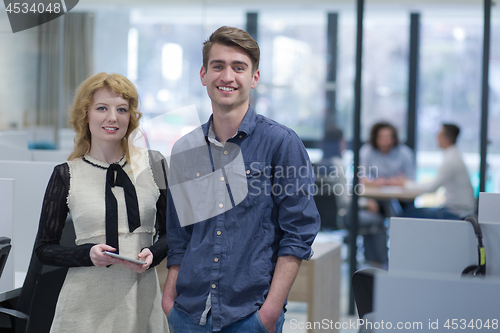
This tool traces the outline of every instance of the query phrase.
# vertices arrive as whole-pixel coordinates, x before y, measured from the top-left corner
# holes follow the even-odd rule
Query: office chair
[[[373,312],[373,300],[374,282],[376,275],[387,274],[387,271],[385,270],[372,267],[361,269],[355,272],[352,277],[352,284],[353,292],[358,313],[360,319],[364,317],[367,314]]]
[[[0,237],[0,278],[1,276],[10,252],[11,246],[11,239],[7,237]]]
[[[0,237],[0,278],[2,274],[11,248],[11,239],[7,237]],[[3,313],[9,315],[11,324],[12,326],[14,319],[12,319],[16,316],[24,317],[25,315],[17,310],[0,307],[0,313]],[[0,330],[3,332],[3,326]]]
[[[9,332],[22,333],[48,333],[55,313],[55,308],[60,291],[65,279],[68,268],[62,267],[47,266],[40,263],[36,255],[35,250],[37,244],[35,241],[27,274],[16,303],[13,299],[10,308],[4,308],[0,307],[0,316],[2,313],[9,316],[11,320],[11,328]],[[61,238],[60,244],[66,246],[75,246],[75,233],[71,217],[68,215]],[[1,332],[8,332],[3,327]]]
[[[332,175],[335,170],[341,166],[336,165],[334,161],[327,160],[326,162],[320,162],[317,164],[313,165],[313,171],[315,175],[315,186],[313,198],[319,213],[321,222],[321,230],[328,230],[330,231],[342,229],[345,227],[341,224],[341,219],[339,215],[342,201],[339,198],[340,196],[338,192],[343,189],[344,183],[343,185],[340,178]]]
[[[320,216],[321,222],[321,230],[336,230],[340,229],[337,223],[338,215],[338,209],[337,200],[336,196],[333,191],[322,191],[321,186],[325,183],[321,183],[321,179],[317,178],[314,184],[319,188],[318,193],[314,195],[314,200]]]

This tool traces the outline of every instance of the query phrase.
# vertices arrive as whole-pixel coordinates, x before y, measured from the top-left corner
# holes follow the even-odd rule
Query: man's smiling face
[[[247,108],[251,89],[256,88],[260,75],[260,71],[252,69],[252,61],[245,51],[239,47],[235,46],[228,46],[215,43],[210,50],[207,68],[202,66],[200,73],[202,84],[207,87],[207,91],[212,103],[212,108],[222,111],[230,111],[240,107]]]

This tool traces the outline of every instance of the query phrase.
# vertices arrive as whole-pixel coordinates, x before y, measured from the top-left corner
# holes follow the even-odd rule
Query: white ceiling
[[[184,0],[181,2],[178,0],[97,0],[80,0],[80,4],[105,4],[128,5],[179,5],[183,4],[214,5],[250,5],[259,2],[269,4],[269,3],[283,5],[293,5],[298,3],[311,4],[321,3],[327,5],[352,5],[357,2],[354,0],[306,0],[302,1],[292,0],[280,0],[252,1],[236,0],[229,3],[225,0]],[[452,6],[467,5],[483,5],[483,0],[365,0],[365,5],[371,5],[375,4],[382,5],[412,6],[423,5],[448,5]]]
[[[356,4],[358,0],[234,0],[230,2],[225,0],[95,0],[80,0],[75,9],[77,11],[107,10],[118,11],[132,9],[136,12],[140,12],[142,16],[155,17],[160,20],[170,20],[172,16],[182,19],[198,19],[203,18],[203,22],[219,16],[226,16],[243,15],[247,12],[257,12],[264,14],[307,19],[308,14],[329,11],[351,12],[350,16],[355,19]],[[435,18],[441,20],[455,20],[459,17],[461,21],[482,19],[483,13],[484,0],[365,0],[365,17],[378,15],[392,19],[396,19],[399,15],[393,15],[394,12],[419,12],[429,19]],[[493,5],[492,12],[493,21],[500,20],[500,5]]]
[[[168,6],[182,6],[229,7],[238,6],[249,7],[272,6],[287,6],[291,7],[296,6],[311,6],[334,7],[355,7],[357,0],[251,0],[234,0],[230,2],[226,0],[182,0],[182,2],[178,0],[80,0],[79,6],[142,6],[157,6],[161,7]],[[468,6],[482,7],[484,0],[365,0],[365,7],[377,6],[397,8],[443,7],[452,8]]]

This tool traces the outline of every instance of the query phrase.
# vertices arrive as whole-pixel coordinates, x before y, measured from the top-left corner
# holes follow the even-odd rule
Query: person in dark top
[[[136,89],[128,79],[118,74],[99,73],[85,80],[79,87],[70,112],[71,124],[76,132],[74,150],[66,162],[56,166],[49,181],[43,202],[39,225],[36,253],[41,263],[49,265],[70,267],[58,299],[51,332],[100,332],[133,333],[140,332],[163,333],[168,331],[166,319],[161,308],[161,295],[155,269],[148,270],[166,257],[167,248],[165,219],[166,213],[166,162],[161,154],[138,149],[131,144],[133,132],[138,126],[141,115],[137,108],[138,96]],[[76,235],[76,247],[66,247],[59,244],[68,211],[73,221]],[[106,255],[104,251],[116,252],[126,257],[137,258],[145,263],[141,265]],[[158,230],[159,238],[154,245],[155,225]]]
[[[167,235],[169,246],[167,265],[169,269],[163,296],[163,308],[168,317],[170,332],[282,332],[286,299],[302,260],[308,260],[312,255],[311,245],[320,227],[320,220],[311,192],[315,181],[308,155],[301,141],[294,131],[261,115],[257,115],[249,103],[250,90],[256,87],[260,77],[258,44],[246,31],[230,27],[221,27],[212,34],[203,46],[203,65],[200,71],[201,80],[211,100],[213,114],[207,122],[176,142],[172,151],[167,202]]]

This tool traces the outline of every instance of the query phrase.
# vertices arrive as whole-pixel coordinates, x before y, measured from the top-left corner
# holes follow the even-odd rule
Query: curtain
[[[69,127],[68,116],[68,110],[74,96],[75,90],[82,81],[92,74],[93,68],[93,32],[94,22],[93,13],[75,12],[64,14],[64,24],[62,25],[59,19],[54,20],[40,26],[39,45],[40,50],[37,125],[50,127],[55,129]],[[61,88],[59,80],[59,61],[63,61],[63,83]],[[61,60],[60,47],[60,39],[61,28],[63,28],[64,38],[63,54]],[[62,92],[62,123],[59,125],[59,96]]]

